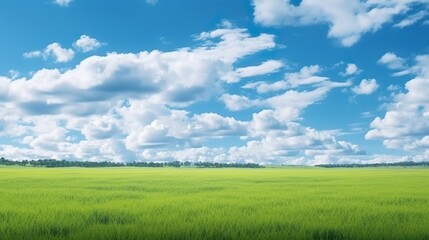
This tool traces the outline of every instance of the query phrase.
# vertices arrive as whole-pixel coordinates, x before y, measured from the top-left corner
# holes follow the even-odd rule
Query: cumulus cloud
[[[380,64],[386,65],[389,69],[396,70],[404,69],[405,67],[405,61],[403,58],[399,57],[395,54],[391,52],[389,52],[385,54],[378,60],[379,65]]]
[[[262,136],[261,140],[255,140],[249,141],[244,147],[231,147],[229,151],[230,157],[235,160],[244,159],[252,159],[256,161],[295,164],[313,164],[314,157],[323,155],[332,157],[350,155],[358,155],[366,153],[357,146],[344,141],[336,141],[334,133],[327,131],[318,131],[314,129],[305,127],[295,122],[282,123],[275,119],[269,119],[275,115],[271,115],[268,111],[264,111],[259,114],[254,115],[254,119],[251,123]],[[257,119],[263,115],[263,119],[269,121],[263,121]],[[264,124],[260,130],[260,124]]]
[[[88,52],[94,50],[98,48],[102,45],[99,41],[86,35],[82,35],[74,44],[75,47],[83,52]]]
[[[228,109],[232,111],[237,111],[249,108],[253,106],[257,106],[259,104],[257,101],[253,100],[251,100],[247,97],[234,94],[224,94],[220,99],[222,100],[227,108]]]
[[[273,36],[265,34],[252,38],[244,29],[219,29],[212,32],[205,33],[205,37],[211,44],[205,43],[201,46],[193,49],[181,49],[170,52],[162,52],[158,51],[122,54],[118,53],[112,53],[105,56],[92,56],[84,60],[74,68],[63,72],[56,69],[43,69],[36,72],[31,79],[20,79],[10,84],[11,98],[20,99],[13,103],[18,108],[28,113],[85,115],[103,112],[113,107],[125,95],[129,98],[140,98],[148,101],[177,106],[185,106],[200,100],[208,99],[220,92],[222,81],[229,82],[229,76],[234,73],[233,64],[239,59],[253,53],[274,47]],[[220,38],[218,43],[213,42]]]
[[[51,43],[53,44],[48,45],[44,52],[44,56],[47,57],[52,57],[54,58],[56,62],[67,62],[73,59],[74,55],[74,51],[72,49],[68,49],[62,48],[60,44],[56,43]]]
[[[54,0],[54,3],[60,6],[67,6],[74,0]]]
[[[75,53],[72,49],[68,49],[64,48],[58,43],[51,43],[42,51],[33,51],[24,53],[23,56],[26,58],[34,58],[43,57],[44,59],[53,58],[56,62],[61,63],[63,63],[71,61],[74,57]]]
[[[132,102],[130,108],[123,108],[119,111],[123,117],[122,126],[125,132],[130,134],[125,138],[127,149],[163,148],[174,149],[178,147],[189,146],[197,146],[206,140],[212,138],[221,138],[229,136],[241,136],[246,134],[246,123],[237,120],[231,117],[225,117],[215,113],[205,113],[192,115],[188,112],[183,110],[175,110],[139,101],[137,102]],[[146,112],[143,115],[139,110],[143,105]],[[138,118],[139,122],[135,122]]]
[[[428,96],[429,72],[429,55],[422,55],[415,58],[416,64],[408,70],[416,76],[405,84],[405,88],[406,92],[397,93],[394,97],[394,101],[388,106],[388,110],[383,117],[376,117],[371,124],[371,130],[366,133],[366,139],[382,139],[383,143],[386,147],[395,149],[414,150],[420,149],[427,150],[426,141],[429,134],[429,100]]]
[[[248,162],[286,164],[301,164],[312,165],[321,163],[315,160],[324,159],[330,163],[335,162],[342,162],[344,158],[349,159],[354,158],[349,162],[356,162],[357,159],[365,155],[365,152],[356,145],[343,141],[336,140],[334,132],[328,131],[318,131],[314,129],[305,127],[295,122],[271,124],[265,121],[261,122],[266,126],[265,132],[261,135],[259,139],[253,139],[249,141],[243,146],[237,146],[217,148],[201,147],[192,147],[184,149],[145,149],[140,153],[140,157],[148,161],[155,159],[162,161],[169,161],[173,159],[183,161],[231,162]],[[277,121],[269,118],[270,115],[267,110],[263,110],[260,115],[265,115],[265,120]],[[251,122],[250,128],[254,128],[256,117]]]
[[[354,45],[365,33],[378,31],[384,25],[391,22],[398,16],[403,16],[412,9],[421,6],[427,6],[428,2],[424,0],[415,0],[373,1],[351,0],[324,1],[312,0],[306,0],[300,1],[299,5],[292,4],[290,0],[273,0],[269,1],[261,0],[253,0],[255,22],[265,26],[297,26],[304,25],[325,24],[329,26],[328,37],[336,39],[344,46],[348,47]]]
[[[377,90],[379,86],[376,80],[377,79],[363,79],[360,83],[359,85],[353,87],[352,90],[355,94],[360,95],[369,95],[373,93]]]
[[[298,72],[287,72],[277,85],[266,81],[254,87],[259,91],[276,91],[276,95],[257,96],[253,94],[241,95],[228,93],[228,84],[238,82],[242,77],[261,76],[279,70],[284,64],[275,60],[266,61],[257,66],[235,68],[238,63],[242,64],[245,57],[275,47],[274,36],[269,34],[250,35],[246,29],[228,27],[202,33],[197,38],[198,46],[165,52],[155,50],[136,53],[110,53],[104,56],[90,56],[68,70],[51,69],[39,69],[31,77],[18,79],[0,78],[0,134],[20,142],[20,147],[9,145],[0,145],[0,155],[13,159],[32,158],[50,158],[99,161],[151,161],[190,160],[199,161],[296,163],[311,164],[317,161],[336,161],[342,157],[364,153],[359,147],[347,142],[338,140],[336,131],[320,131],[297,124],[305,108],[322,101],[332,89],[349,87],[351,82],[335,82],[326,77],[321,76],[322,68],[316,65],[302,67]],[[197,113],[191,112],[188,107],[195,103],[220,99],[230,111],[237,111],[252,107],[258,111],[245,120],[205,110]],[[206,143],[220,139],[235,139],[238,143],[219,148],[209,148]],[[260,90],[265,83],[268,90]]]
[[[55,60],[55,62],[60,63],[65,63],[70,61],[74,58],[75,54],[74,50],[70,48],[63,48],[60,43],[55,42],[50,44],[43,50],[39,50],[27,52],[23,54],[24,58],[43,58],[46,60],[51,58]],[[97,40],[86,35],[82,35],[73,45],[77,50],[84,52],[88,52],[97,49],[103,45]]]
[[[350,63],[348,63],[346,68],[344,72],[342,73],[341,74],[341,75],[345,76],[356,75],[354,74],[359,74],[361,71],[356,64]]]
[[[120,126],[119,128],[120,121],[112,116],[104,115],[105,116],[97,117],[92,117],[85,123],[81,129],[81,133],[85,136],[86,139],[90,140],[103,139],[107,139],[112,138],[121,133]]]
[[[200,45],[193,48],[184,48],[169,52],[158,51],[134,53],[111,53],[105,56],[92,56],[85,59],[76,66],[67,70],[49,69],[38,70],[29,78],[16,79],[0,78],[0,101],[2,108],[1,114],[5,117],[1,124],[2,129],[11,128],[15,121],[21,128],[19,137],[27,147],[19,148],[7,145],[2,145],[0,153],[5,156],[16,154],[13,158],[28,156],[32,158],[43,157],[51,157],[73,159],[95,159],[98,154],[102,159],[119,160],[135,156],[134,152],[150,148],[166,148],[170,149],[201,146],[207,139],[246,135],[246,123],[214,113],[191,114],[184,110],[177,110],[199,101],[205,101],[222,93],[222,84],[229,81],[229,76],[236,74],[235,63],[244,57],[275,46],[273,35],[265,34],[253,37],[244,29],[225,28],[203,33],[199,37]],[[66,61],[71,52],[57,44],[52,44],[39,53],[26,53],[27,57],[39,57],[54,56],[59,61]],[[74,45],[88,51],[95,44],[87,44],[91,38],[83,36]],[[42,128],[42,116],[49,121],[49,129]],[[12,137],[10,132],[2,130],[2,134]]]

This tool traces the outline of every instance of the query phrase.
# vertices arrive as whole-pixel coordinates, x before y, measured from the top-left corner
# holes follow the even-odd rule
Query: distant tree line
[[[134,167],[183,167],[181,166],[190,167],[192,166],[200,168],[263,168],[264,166],[258,164],[252,163],[222,163],[200,162],[193,163],[188,161],[184,162],[177,161],[167,162],[139,162],[123,163],[119,163],[104,161],[100,162],[80,161],[73,161],[50,159],[28,160],[18,161],[14,161],[6,159],[2,157],[0,159],[0,165],[14,166],[21,166],[44,167],[52,168],[67,167],[83,167],[87,168],[106,167],[127,167],[125,166]]]
[[[222,163],[202,162],[201,162],[194,163],[195,166],[201,168],[264,168],[264,166],[259,164],[253,163]]]
[[[407,162],[387,163],[379,163],[359,164],[326,164],[316,165],[317,167],[330,168],[354,168],[373,167],[406,167],[421,166],[425,166],[425,167],[429,166],[429,162],[419,162],[405,161]]]

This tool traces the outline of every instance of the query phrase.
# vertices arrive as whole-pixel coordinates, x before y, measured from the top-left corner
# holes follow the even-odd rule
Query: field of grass
[[[0,239],[44,239],[238,239],[429,239],[429,168],[343,169],[293,168],[239,169],[107,168],[84,169],[78,168],[60,168],[56,169],[21,167],[0,167]]]

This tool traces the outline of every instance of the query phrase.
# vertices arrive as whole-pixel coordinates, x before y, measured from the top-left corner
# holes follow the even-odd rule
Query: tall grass
[[[359,169],[277,168],[255,169],[143,169],[139,168],[93,169],[61,169],[0,167],[0,239],[193,239],[429,239],[429,169],[419,168]]]

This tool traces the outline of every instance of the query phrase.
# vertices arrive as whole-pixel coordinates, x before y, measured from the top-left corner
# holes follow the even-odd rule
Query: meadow
[[[251,169],[144,168],[56,168],[0,167],[0,240],[17,239],[168,239],[388,239],[429,239],[429,168],[385,168],[327,169],[307,167],[299,167]]]

